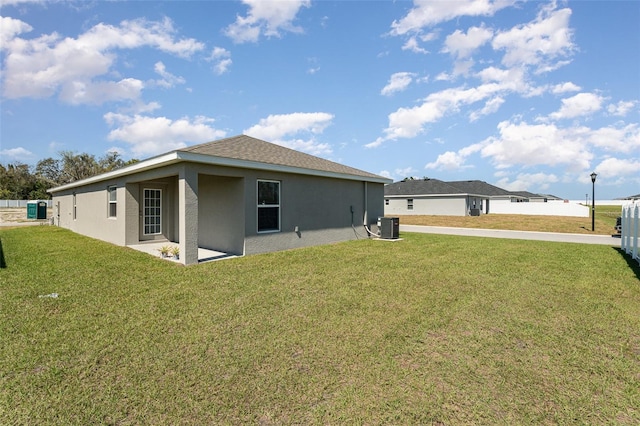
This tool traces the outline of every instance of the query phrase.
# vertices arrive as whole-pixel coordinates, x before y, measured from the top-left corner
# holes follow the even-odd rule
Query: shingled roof
[[[193,162],[205,164],[278,171],[288,173],[303,174],[380,183],[389,183],[390,179],[281,146],[245,135],[241,135],[183,148],[159,155],[119,169],[74,182],[47,190],[51,192],[55,192],[152,169],[180,162]]]
[[[181,149],[177,151],[238,160],[259,163],[325,172],[350,175],[368,178],[381,179],[382,177],[371,173],[337,163],[255,138],[245,135],[240,135]]]
[[[437,179],[425,179],[423,180],[408,180],[400,182],[396,182],[385,186],[385,196],[402,195],[418,195],[441,194],[459,194],[463,192],[460,189],[455,187],[448,183]]]
[[[454,186],[464,193],[475,194],[479,194],[487,196],[510,196],[513,194],[508,191],[483,181],[477,180],[468,180],[464,181],[457,181],[447,182],[451,185]]]

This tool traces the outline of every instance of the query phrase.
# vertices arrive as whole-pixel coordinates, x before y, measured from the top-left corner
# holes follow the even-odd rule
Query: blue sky
[[[640,193],[640,1],[612,1],[526,2],[509,0],[447,1],[188,1],[38,1],[0,0],[1,109],[0,163],[19,162],[31,164],[65,150],[101,155],[116,149],[125,158],[142,159],[174,149],[243,133],[397,180],[410,176],[455,180],[480,179],[510,190],[524,190],[580,200],[591,194],[590,172],[597,172],[596,199],[610,199]]]

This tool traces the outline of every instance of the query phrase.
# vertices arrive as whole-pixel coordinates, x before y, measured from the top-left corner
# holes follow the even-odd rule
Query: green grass
[[[640,270],[615,248],[602,246],[403,233],[404,241],[388,242],[363,240],[184,267],[137,252],[90,239],[53,226],[0,230],[5,267],[0,270],[0,424],[606,424],[636,424],[640,423]],[[59,298],[38,297],[56,292]]]

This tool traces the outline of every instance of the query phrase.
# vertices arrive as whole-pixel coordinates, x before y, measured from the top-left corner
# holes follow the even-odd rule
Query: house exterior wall
[[[54,193],[54,205],[60,202],[60,218],[56,224],[72,231],[119,245],[136,244],[141,240],[142,192],[145,188],[161,188],[163,197],[163,238],[179,243],[182,260],[186,263],[197,261],[197,246],[237,254],[254,254],[342,241],[367,237],[363,224],[372,225],[384,214],[384,185],[379,183],[222,166],[180,163]],[[280,231],[259,233],[257,229],[257,181],[262,179],[280,181]],[[108,218],[108,197],[107,186],[117,185],[117,218]],[[76,193],[77,217],[73,221],[73,193]],[[187,240],[180,241],[183,235]]]
[[[53,206],[59,205],[59,218],[54,217],[54,222],[59,226],[87,236],[120,245],[134,244],[140,241],[140,218],[142,214],[141,199],[141,190],[147,187],[163,188],[163,210],[164,216],[163,231],[167,238],[174,241],[177,237],[177,231],[175,223],[176,211],[169,207],[178,204],[172,201],[176,199],[178,168],[174,165],[162,169],[149,171],[57,192],[53,194]],[[117,186],[117,212],[116,217],[108,217],[108,195],[107,188],[113,185]],[[73,218],[73,194],[76,194],[76,219]]]
[[[384,197],[389,200],[389,204],[384,206],[384,216],[409,215],[439,215],[466,216],[468,211],[467,200],[467,195],[459,197],[448,197],[444,196],[440,197],[430,197],[426,198],[414,197],[398,198]],[[413,198],[413,209],[408,209],[408,200]]]
[[[311,176],[261,172],[245,178],[246,224],[245,254],[253,254],[344,241],[367,236],[363,226],[365,219],[365,209],[367,213],[367,226],[376,223],[377,217],[383,214],[383,184],[378,184]],[[281,221],[280,232],[266,233],[257,233],[257,179],[277,180],[281,182]]]
[[[119,245],[125,245],[126,241],[125,234],[125,202],[127,194],[122,182],[112,181],[97,183],[54,194],[53,203],[60,206],[58,216],[54,221],[60,226],[81,234],[113,243]],[[117,200],[116,217],[108,217],[109,208],[107,186],[116,185]],[[74,193],[76,204],[76,214],[74,219],[73,204]]]
[[[199,174],[199,182],[198,241],[199,247],[240,255],[243,254],[245,229],[244,178],[206,175]]]

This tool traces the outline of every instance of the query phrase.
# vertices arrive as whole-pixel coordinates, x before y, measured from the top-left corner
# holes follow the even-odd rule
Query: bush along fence
[[[640,201],[636,201],[622,206],[622,217],[621,222],[622,226],[621,241],[621,248],[640,264],[639,240],[640,232]]]
[[[0,208],[26,208],[28,203],[31,201],[41,201],[39,200],[0,200]],[[52,200],[40,200],[46,202],[48,208],[52,208]]]

